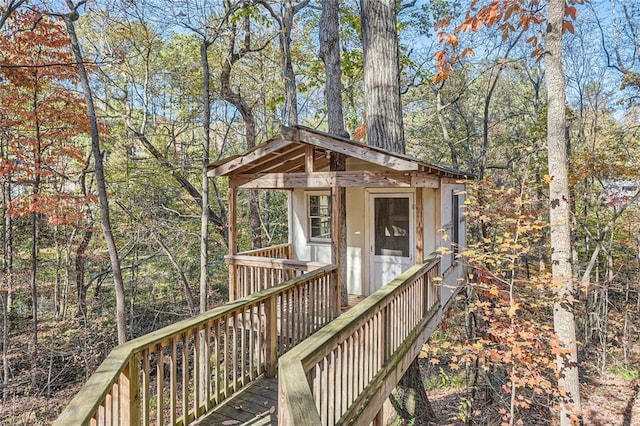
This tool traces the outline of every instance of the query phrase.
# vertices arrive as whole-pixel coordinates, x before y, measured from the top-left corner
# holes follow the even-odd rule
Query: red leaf
[[[566,8],[565,6],[565,16],[569,16],[573,19],[575,20],[577,16],[577,10],[575,7],[571,6],[567,6]]]

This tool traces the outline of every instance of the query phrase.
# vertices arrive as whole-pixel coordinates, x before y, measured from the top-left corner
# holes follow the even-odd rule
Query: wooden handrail
[[[291,259],[292,252],[292,248],[291,244],[287,243],[276,245],[264,248],[255,249],[239,253],[236,255],[255,256],[271,258]]]
[[[278,375],[279,385],[279,425],[301,425],[308,426],[340,424],[369,424],[375,417],[383,403],[417,354],[431,331],[432,319],[440,308],[437,284],[439,257],[432,253],[423,264],[414,266],[280,358]]]
[[[336,299],[336,265],[329,265],[295,278],[289,281],[140,337],[114,349],[56,420],[55,426],[100,424],[109,425],[167,424],[174,425],[185,425],[198,418],[262,374],[274,376],[278,357],[336,317],[339,309],[330,302]]]
[[[225,263],[229,265],[229,299],[234,300],[274,286],[307,272],[314,270],[327,265],[326,263],[313,262],[287,259],[283,258],[267,257],[255,255],[240,254],[238,255],[229,255],[225,256]]]

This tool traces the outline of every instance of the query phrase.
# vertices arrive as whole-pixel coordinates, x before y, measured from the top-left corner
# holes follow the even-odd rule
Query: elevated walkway
[[[115,348],[59,417],[54,425],[250,425],[276,424],[283,425],[331,425],[337,423],[368,424],[379,416],[380,408],[440,320],[438,256],[432,254],[423,265],[416,265],[339,317],[337,271],[334,265],[302,267],[298,261],[291,264],[295,270],[291,279],[261,290],[198,316],[175,324]],[[268,268],[273,266],[280,271],[288,270],[287,261],[262,258],[258,254],[254,262]],[[256,269],[252,273],[254,277],[276,276]]]

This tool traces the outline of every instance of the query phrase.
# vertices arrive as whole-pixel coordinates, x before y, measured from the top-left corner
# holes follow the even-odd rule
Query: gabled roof
[[[208,176],[227,176],[272,173],[296,173],[305,172],[308,159],[307,154],[311,151],[315,170],[320,170],[328,166],[330,154],[334,152],[400,172],[420,172],[432,174],[437,176],[464,179],[470,178],[472,174],[425,162],[407,155],[392,152],[349,139],[333,135],[303,126],[282,127],[282,133],[263,144],[241,155],[232,156],[215,162],[208,166]]]

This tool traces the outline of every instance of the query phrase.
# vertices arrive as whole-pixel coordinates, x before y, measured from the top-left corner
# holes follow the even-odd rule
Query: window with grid
[[[309,239],[312,241],[330,241],[331,235],[331,198],[329,194],[323,193],[318,193],[316,194],[308,194],[307,198],[309,231]]]

